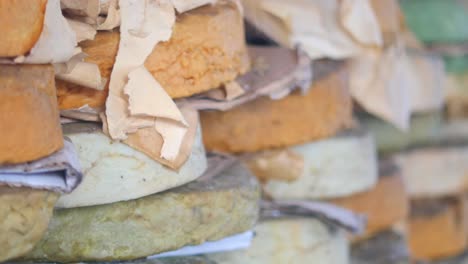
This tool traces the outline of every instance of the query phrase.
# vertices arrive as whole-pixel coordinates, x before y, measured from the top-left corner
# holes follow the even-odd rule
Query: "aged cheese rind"
[[[49,221],[52,216],[54,205],[59,195],[49,191],[29,189],[30,188],[16,188],[0,186],[0,245],[0,261],[4,261],[22,256],[31,250],[46,232]]]
[[[218,87],[222,84],[234,80],[238,75],[248,71],[249,63],[244,37],[242,18],[235,4],[222,1],[214,6],[209,5],[187,12],[179,16],[173,28],[173,33],[169,42],[159,43],[147,59],[145,65],[155,78],[172,98],[178,98],[188,96]],[[84,41],[80,45],[89,56],[84,61],[97,64],[103,78],[109,78],[117,53],[119,42],[119,32],[98,32],[95,39],[91,41]],[[87,104],[92,107],[103,107],[107,98],[108,86],[102,91],[91,90],[81,86],[58,80],[57,84],[59,105],[60,109],[69,109],[78,108]]]
[[[289,148],[294,152],[304,158],[304,169],[301,177],[294,181],[289,182],[272,179],[263,183],[263,187],[266,193],[276,199],[315,199],[334,198],[346,196],[370,189],[377,183],[378,174],[377,169],[377,160],[374,142],[372,137],[369,133],[363,132],[357,132],[349,135],[341,136]]]
[[[76,147],[84,175],[83,182],[72,193],[62,196],[57,203],[58,207],[65,208],[105,204],[134,199],[159,192],[190,182],[202,175],[206,167],[206,156],[201,140],[200,132],[198,132],[189,158],[179,171],[173,171],[140,152],[122,143],[114,142],[94,125],[89,126],[81,124],[69,124],[64,127],[65,135],[70,138]]]
[[[439,147],[424,147],[418,148],[396,155],[395,160],[401,168],[403,177],[409,193],[410,197],[415,198],[442,197],[461,193],[468,190],[468,147],[464,146],[441,146]]]
[[[352,122],[352,105],[347,83],[347,74],[345,68],[341,68],[316,82],[312,86],[306,95],[296,92],[280,100],[272,100],[268,98],[261,98],[224,112],[216,111],[204,111],[200,114],[203,133],[203,138],[206,148],[211,151],[217,151],[233,153],[250,152],[273,148],[285,147],[331,136],[345,128],[349,127]]]
[[[363,215],[367,216],[367,224],[365,233],[356,238],[360,240],[370,237],[378,233],[391,228],[394,225],[402,221],[405,221],[409,211],[409,198],[406,192],[404,183],[401,174],[397,172],[396,174],[390,175],[379,175],[381,176],[376,186],[370,190],[356,194],[352,196],[331,200],[330,202]]]
[[[21,163],[35,160],[49,155],[63,147],[63,140],[59,117],[59,113],[56,100],[56,92],[54,78],[54,70],[52,66],[42,65],[0,65],[0,136],[2,139],[0,142],[0,164],[5,163]]]
[[[30,51],[39,38],[43,28],[44,19],[47,0],[29,1],[31,0],[21,0],[17,1],[4,1],[0,2],[0,30],[0,35],[2,36],[2,40],[0,43],[0,57],[13,57],[23,55]]]
[[[54,217],[44,238],[25,259],[57,262],[128,260],[140,258],[180,248],[187,245],[201,244],[206,241],[213,241],[251,229],[257,220],[259,210],[258,206],[260,193],[257,181],[250,175],[246,169],[237,164],[229,168],[214,178],[192,182],[185,186],[161,193],[134,200],[106,205],[56,210]]]
[[[259,223],[255,229],[256,235],[250,248],[244,250],[213,254],[206,256],[219,264],[231,264],[246,263],[253,264],[268,263],[272,264],[295,263],[322,263],[345,264],[349,264],[349,246],[344,232],[330,228],[326,224],[314,219],[290,219]]]
[[[462,196],[457,198],[434,200],[424,200],[412,203],[412,212],[409,220],[408,233],[409,245],[414,259],[427,260],[441,259],[455,256],[462,253],[468,246],[467,242],[468,218],[466,206],[466,197]]]

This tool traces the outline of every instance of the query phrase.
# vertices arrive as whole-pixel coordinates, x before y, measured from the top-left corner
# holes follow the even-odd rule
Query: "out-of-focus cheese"
[[[267,180],[264,184],[264,189],[266,193],[276,199],[314,199],[333,198],[346,196],[372,188],[376,183],[378,178],[376,152],[373,138],[368,132],[357,132],[324,140],[290,148],[290,150],[304,158],[304,165],[302,176],[298,179],[294,181],[281,181],[274,179]]]

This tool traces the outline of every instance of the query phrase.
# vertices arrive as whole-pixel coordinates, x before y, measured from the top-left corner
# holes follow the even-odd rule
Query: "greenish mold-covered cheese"
[[[250,230],[256,222],[259,210],[258,205],[260,194],[258,183],[245,168],[239,165],[235,165],[212,179],[199,180],[172,190],[134,200],[105,205],[56,210],[48,230],[45,236],[25,259],[42,261],[59,262],[131,260],[181,248],[183,246],[200,244],[206,241],[215,241],[231,235]]]
[[[54,205],[57,200],[59,195],[52,192],[41,190],[36,190],[28,188],[16,188],[0,186],[0,262],[19,257],[32,250],[36,243],[40,241],[42,237],[45,233],[50,220],[53,214]]]

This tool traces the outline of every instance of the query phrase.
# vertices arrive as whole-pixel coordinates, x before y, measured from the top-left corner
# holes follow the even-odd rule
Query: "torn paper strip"
[[[246,19],[256,28],[281,45],[292,48],[300,44],[312,59],[324,58],[341,59],[357,56],[363,48],[362,43],[369,45],[377,45],[381,42],[382,36],[375,15],[369,5],[368,0],[350,1],[326,0],[310,1],[296,0],[290,1],[268,0],[243,0]]]
[[[66,140],[65,140],[63,149],[48,157],[32,162],[9,166],[4,166],[0,167],[0,184],[17,187],[25,187],[50,190],[65,193],[69,193],[82,181],[82,175],[76,151],[72,143]]]
[[[92,26],[86,23],[76,20],[71,19],[67,19],[67,21],[71,28],[75,33],[76,37],[76,40],[78,43],[85,40],[93,40],[95,36],[97,31],[96,31],[95,27]]]
[[[59,74],[55,75],[58,79],[63,80],[75,84],[85,87],[97,90],[103,90],[105,85],[107,81],[106,79],[101,77],[101,74],[98,65],[93,63],[81,62],[77,62],[69,73]]]
[[[365,230],[366,220],[364,216],[356,214],[351,211],[329,204],[321,202],[303,201],[264,201],[261,202],[261,214],[263,218],[269,219],[273,218],[298,217],[310,217],[317,218],[322,221],[329,224],[334,224],[346,229],[351,232],[356,234],[360,234]]]
[[[152,51],[157,42],[169,40],[172,32],[172,27],[175,21],[175,12],[171,3],[167,1],[153,1],[121,0],[119,3],[121,14],[120,42],[119,49],[111,76],[109,88],[109,95],[106,102],[106,114],[109,134],[114,139],[125,139],[128,132],[135,132],[137,129],[154,125],[155,123],[141,118],[132,117],[129,111],[127,99],[124,93],[124,88],[127,82],[128,76],[132,71],[143,65],[147,57]],[[146,101],[152,102],[151,108],[145,110],[151,113],[158,111],[159,102],[160,98],[151,98],[147,97]]]
[[[67,62],[74,54],[74,51],[77,44],[75,34],[63,16],[60,7],[60,0],[49,0],[47,3],[43,29],[38,41],[27,56],[15,59],[15,62],[20,63],[41,64]]]
[[[138,116],[146,116],[162,118],[173,120],[182,123],[186,123],[180,111],[170,97],[152,75],[143,65],[128,73],[128,81],[124,89],[124,93],[128,96],[129,110],[131,115]],[[156,103],[158,107],[154,107]]]
[[[224,111],[253,100],[261,96],[268,96],[273,99],[279,99],[287,95],[295,89],[301,89],[304,93],[311,87],[312,79],[311,59],[300,49],[294,50],[278,47],[255,47],[251,46],[249,49],[249,54],[252,59],[252,70],[236,79],[236,83],[244,90],[243,94],[230,100],[226,100],[221,97],[215,98],[212,91],[187,99],[181,99],[176,103],[180,106],[186,106],[201,110],[220,110]]]
[[[375,51],[371,50],[352,60],[350,64],[350,90],[353,97],[365,110],[372,114],[377,116],[404,131],[408,129],[411,115],[411,89],[412,89],[410,65],[405,51],[400,47],[395,46],[383,51]]]
[[[120,12],[118,5],[118,1],[116,0],[111,0],[107,1],[107,6],[103,7],[104,6],[101,6],[101,14],[103,10],[104,7],[106,11],[105,14],[108,15],[104,18],[100,16],[99,18],[98,16],[98,25],[97,29],[100,30],[111,30],[120,26],[121,21]],[[102,1],[101,4],[102,5]]]

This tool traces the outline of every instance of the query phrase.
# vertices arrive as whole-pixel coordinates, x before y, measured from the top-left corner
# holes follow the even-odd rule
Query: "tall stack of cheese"
[[[312,59],[313,84],[307,92],[297,92],[276,100],[261,98],[226,111],[201,111],[201,121],[205,145],[210,150],[240,155],[243,161],[260,180],[265,199],[281,204],[301,204],[305,206],[312,201],[322,201],[352,210],[367,217],[368,225],[363,234],[350,238],[318,221],[298,217],[286,220],[262,221],[255,227],[256,235],[249,249],[207,256],[218,263],[378,263],[394,263],[407,261],[409,255],[404,234],[404,227],[409,205],[400,171],[392,161],[382,160],[379,164],[372,135],[354,122],[352,95],[364,101],[376,98],[361,96],[353,87],[352,78],[356,78],[349,66],[350,60],[360,57],[361,52],[384,52],[383,40],[392,41],[391,25],[376,20],[374,13],[385,9],[380,1],[371,2],[365,1],[249,1],[244,2],[244,11],[249,28],[248,39],[257,43],[274,43],[288,47],[299,45]],[[384,6],[391,6],[398,12],[398,3],[386,0]],[[339,23],[349,22],[349,31],[343,30]],[[391,13],[397,17],[389,19],[399,21],[401,14]],[[352,16],[356,19],[355,23],[346,20]],[[349,17],[341,12],[345,10],[350,11]],[[393,30],[399,29],[399,23],[395,23]],[[371,24],[367,24],[369,17],[374,18]],[[363,26],[370,30],[363,33]],[[378,36],[372,36],[375,31]]]
[[[30,251],[45,233],[53,213],[53,209],[61,192],[70,192],[80,181],[81,177],[74,149],[70,142],[64,140],[60,124],[59,113],[56,97],[56,88],[54,78],[54,68],[48,60],[37,59],[18,59],[16,64],[11,58],[20,58],[36,47],[35,43],[43,41],[43,22],[54,14],[45,15],[47,1],[18,1],[14,3],[10,1],[0,4],[1,29],[0,56],[0,213],[0,262],[18,257]],[[48,51],[43,50],[41,56],[48,57]]]
[[[407,151],[398,155],[412,200],[412,209],[409,228],[411,249],[415,259],[430,260],[438,260],[442,263],[463,263],[467,261],[462,255],[468,248],[466,197],[467,197],[467,170],[466,166],[468,158],[466,145],[467,141],[466,132],[466,98],[465,91],[468,84],[464,77],[468,38],[466,27],[468,19],[468,1],[425,1],[411,0],[401,2],[405,15],[407,23],[420,41],[424,44],[422,48],[444,58],[446,74],[445,108],[444,117],[438,120],[438,128],[432,136],[431,142]]]
[[[5,1],[0,4],[1,30],[0,101],[1,115],[0,165],[7,165],[28,162],[23,171],[47,170],[31,162],[59,151],[64,145],[62,133],[67,139],[66,146],[73,144],[84,175],[81,184],[71,193],[60,196],[51,191],[18,187],[0,186],[0,207],[0,261],[15,258],[31,261],[52,262],[112,261],[133,260],[207,241],[215,241],[251,230],[259,215],[259,184],[244,167],[236,163],[225,165],[220,172],[208,166],[196,109],[177,107],[172,98],[187,97],[228,83],[248,70],[250,65],[244,38],[242,10],[235,1],[87,1],[45,0],[41,1]],[[18,172],[16,168],[1,167],[0,182]],[[62,161],[54,159],[51,166],[63,166]],[[50,177],[44,181],[50,184]]]

